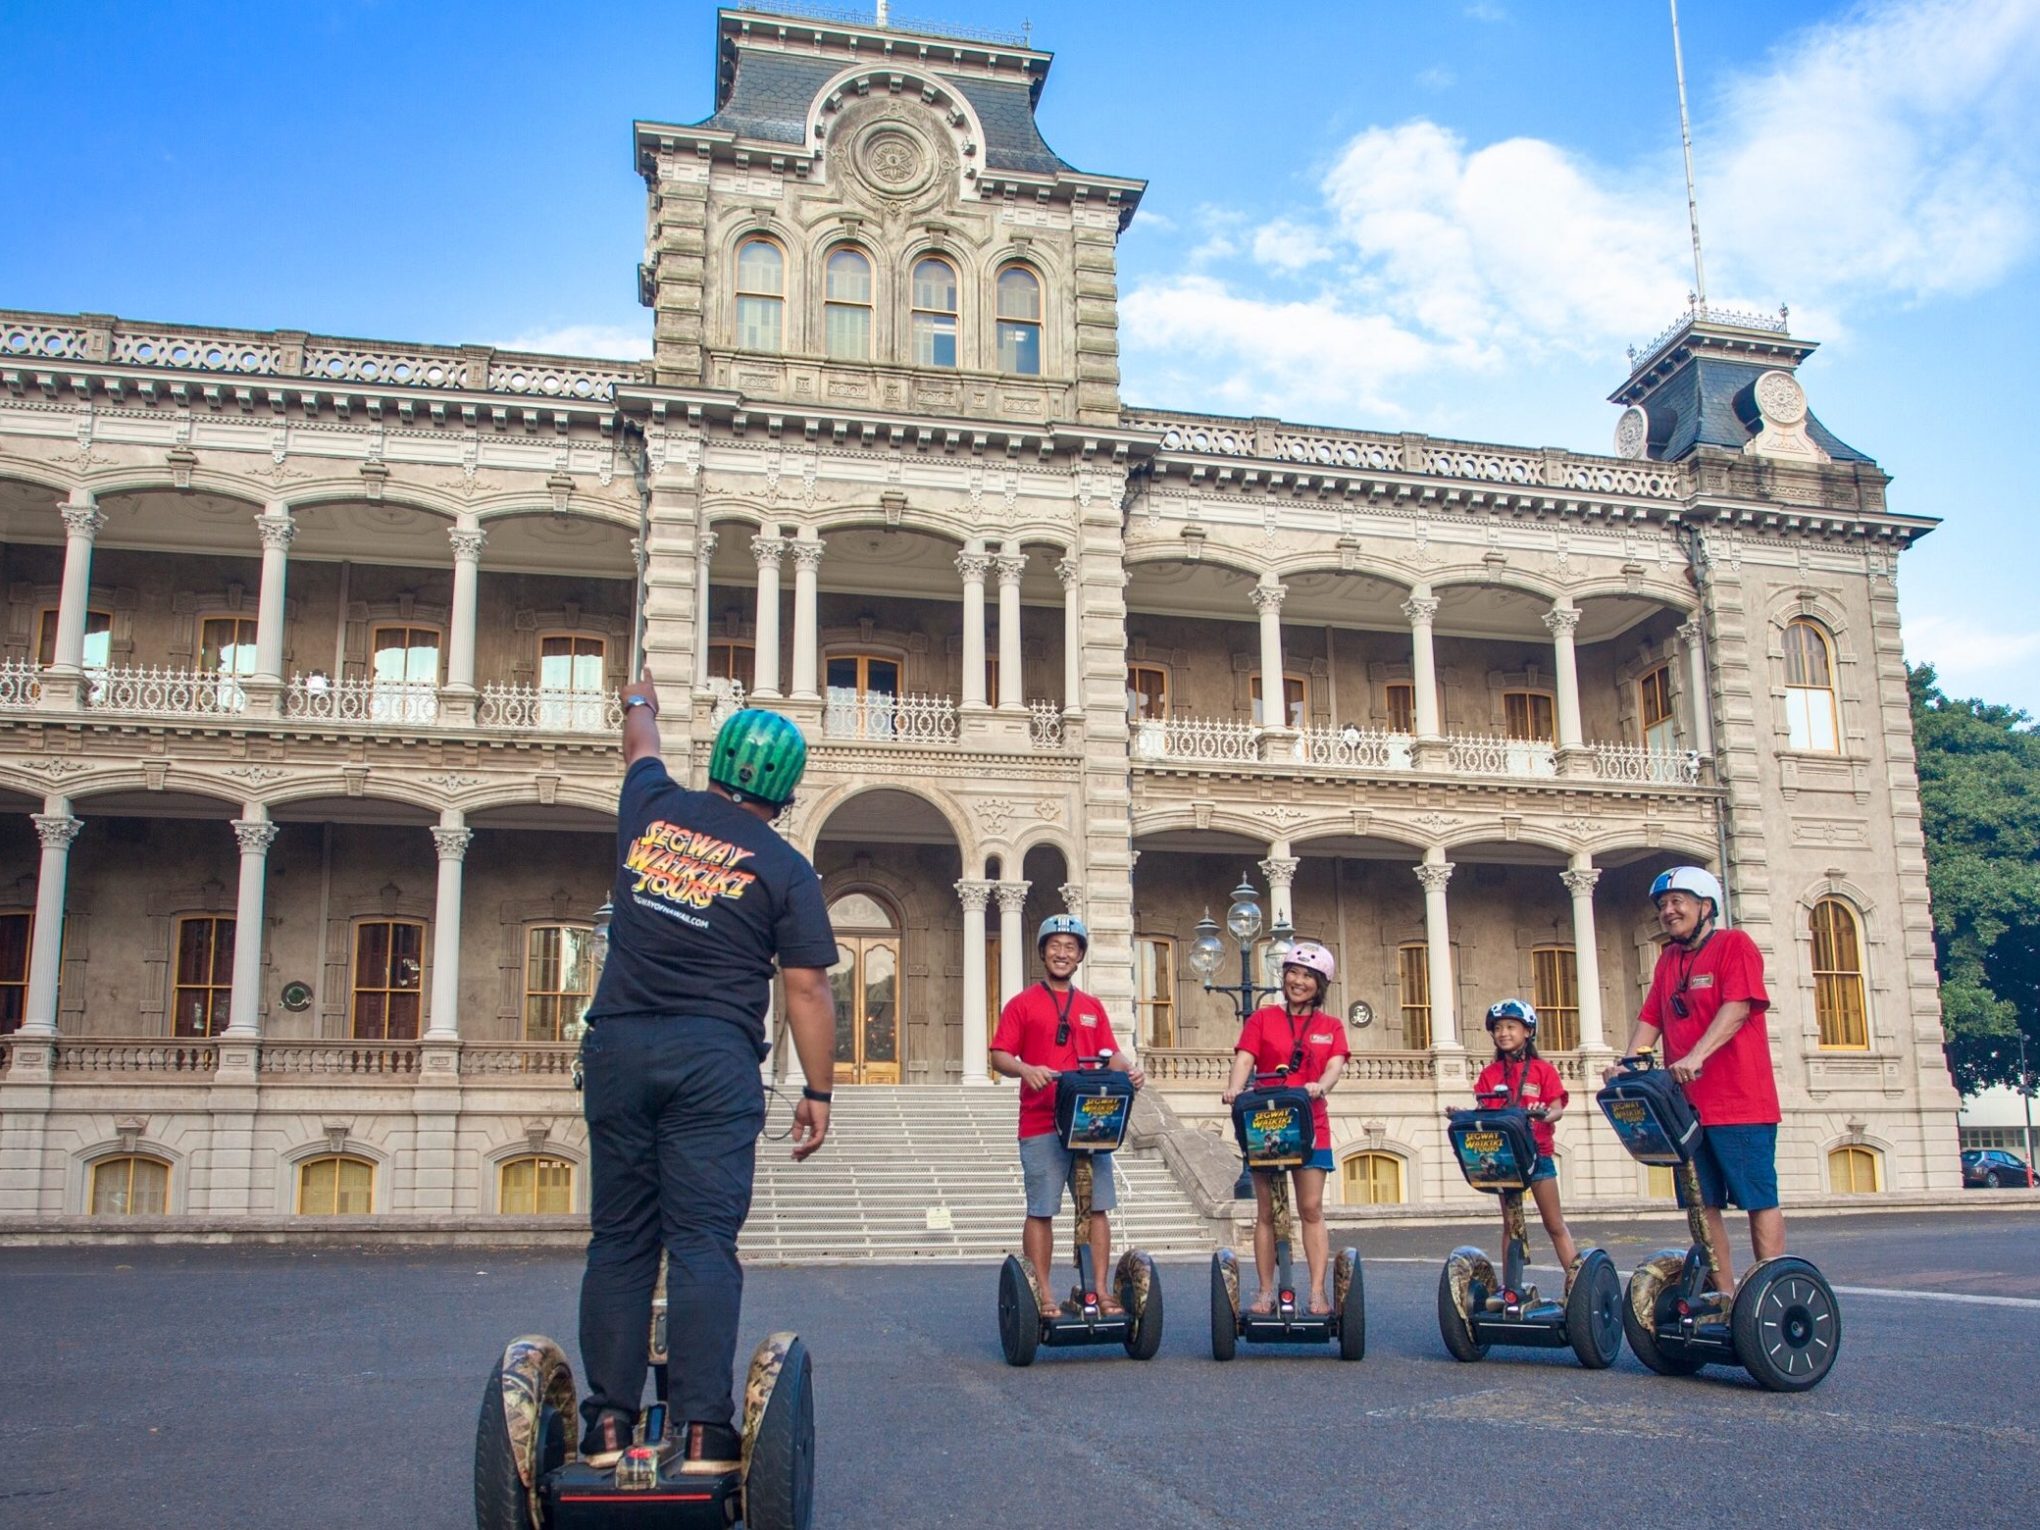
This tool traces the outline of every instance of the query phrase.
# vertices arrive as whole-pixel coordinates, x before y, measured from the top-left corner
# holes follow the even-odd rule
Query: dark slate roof
[[[1772,366],[1702,356],[1677,370],[1642,402],[1650,421],[1650,455],[1660,460],[1679,460],[1701,444],[1739,450],[1755,435],[1759,420],[1750,396],[1755,380]],[[1837,461],[1869,462],[1873,459],[1844,443],[1809,413],[1807,434]]]
[[[823,87],[843,67],[843,60],[794,57],[771,50],[739,47],[731,86],[720,108],[700,126],[730,131],[743,139],[792,144],[804,143],[809,112]],[[984,126],[984,166],[989,170],[1051,175],[1070,168],[1046,146],[1035,123],[1031,90],[1025,83],[992,81],[944,75],[943,79],[969,102]]]

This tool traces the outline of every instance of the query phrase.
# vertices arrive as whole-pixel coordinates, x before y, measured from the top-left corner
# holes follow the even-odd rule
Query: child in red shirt
[[[1248,1017],[1237,1043],[1233,1067],[1222,1101],[1229,1107],[1257,1073],[1289,1068],[1289,1084],[1302,1086],[1311,1097],[1315,1127],[1314,1150],[1307,1162],[1292,1171],[1296,1207],[1309,1274],[1308,1312],[1320,1316],[1332,1310],[1324,1289],[1330,1236],[1323,1220],[1324,1182],[1333,1164],[1327,1097],[1338,1081],[1350,1051],[1341,1021],[1322,1009],[1323,998],[1336,972],[1331,950],[1316,941],[1298,941],[1281,968],[1284,1004],[1263,1006]],[[1264,1314],[1274,1311],[1275,1240],[1269,1175],[1257,1172],[1253,1177],[1256,1200],[1255,1257],[1260,1290],[1247,1311]]]
[[[1529,1189],[1565,1274],[1568,1292],[1580,1257],[1560,1209],[1556,1167],[1552,1156],[1554,1145],[1553,1123],[1562,1116],[1570,1097],[1557,1070],[1537,1053],[1534,1040],[1538,1019],[1530,1002],[1515,997],[1498,1002],[1487,1011],[1486,1026],[1496,1047],[1496,1057],[1480,1072],[1473,1089],[1481,1105],[1522,1106],[1528,1113],[1539,1157],[1530,1177]],[[1503,1241],[1505,1246],[1513,1235],[1505,1215]]]

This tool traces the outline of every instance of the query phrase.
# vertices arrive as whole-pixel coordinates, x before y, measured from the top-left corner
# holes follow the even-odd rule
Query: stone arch
[[[858,63],[840,70],[818,88],[810,103],[804,145],[811,156],[823,156],[825,139],[831,138],[837,114],[845,104],[845,90],[863,98],[874,85],[884,85],[890,92],[905,95],[912,86],[912,94],[943,115],[961,167],[973,165],[973,157],[965,153],[965,145],[986,142],[985,127],[967,96],[941,74],[900,57],[889,56],[884,59]]]
[[[1471,586],[1508,588],[1553,602],[1573,592],[1569,584],[1524,570],[1502,565],[1454,569],[1435,572],[1422,582],[1428,584],[1433,595],[1447,589]]]
[[[1358,1136],[1343,1140],[1335,1140],[1333,1147],[1335,1162],[1332,1178],[1340,1205],[1351,1204],[1344,1199],[1345,1170],[1347,1163],[1368,1154],[1380,1154],[1397,1161],[1401,1173],[1402,1205],[1415,1204],[1419,1199],[1421,1154],[1415,1146],[1387,1135],[1386,1130],[1366,1131],[1364,1125]]]
[[[917,532],[962,547],[978,533],[965,526],[960,515],[917,506],[910,502],[895,512],[879,504],[844,506],[809,516],[801,523],[813,528],[819,535],[863,529],[904,530]]]
[[[74,1147],[68,1158],[64,1207],[81,1214],[89,1214],[93,1173],[102,1163],[131,1156],[152,1159],[165,1165],[169,1173],[165,1209],[167,1215],[182,1214],[188,1206],[190,1155],[159,1139],[146,1136],[148,1118],[141,1118],[145,1124],[138,1130],[124,1130],[112,1138],[103,1137]]]
[[[481,1183],[477,1187],[478,1210],[487,1215],[505,1215],[502,1206],[501,1171],[508,1163],[533,1156],[557,1159],[568,1164],[572,1172],[570,1215],[585,1215],[589,1205],[590,1179],[586,1142],[570,1143],[556,1140],[548,1129],[544,1134],[530,1133],[518,1139],[493,1141],[478,1153]],[[491,1137],[500,1129],[499,1123],[492,1123]]]
[[[1147,564],[1182,563],[1216,567],[1247,575],[1257,580],[1270,568],[1267,563],[1237,549],[1221,545],[1213,546],[1208,543],[1193,555],[1187,552],[1183,546],[1160,544],[1137,548],[1129,547],[1122,562],[1129,569]]]
[[[453,523],[474,512],[474,507],[455,498],[450,492],[411,482],[394,474],[372,501],[361,482],[337,482],[312,485],[278,498],[289,513],[336,504],[374,504],[409,510]]]
[[[379,1215],[392,1204],[392,1181],[397,1153],[356,1135],[351,1120],[338,1130],[331,1130],[323,1137],[304,1140],[278,1149],[275,1161],[274,1204],[279,1214],[298,1216],[298,1181],[301,1168],[312,1160],[337,1154],[362,1160],[372,1165],[372,1214]],[[336,1110],[352,1115],[357,1109],[352,1103],[336,1106]]]
[[[710,265],[704,284],[705,308],[709,309],[709,332],[731,343],[736,335],[737,257],[744,244],[753,239],[765,238],[779,247],[783,256],[781,327],[779,355],[795,354],[805,349],[804,305],[798,299],[810,280],[801,233],[779,210],[764,206],[753,206],[749,212],[720,233],[710,252]]]
[[[1313,573],[1345,574],[1379,579],[1408,592],[1425,579],[1425,574],[1396,560],[1371,554],[1365,548],[1332,554],[1316,550],[1286,555],[1270,562],[1267,570],[1281,580]]]
[[[0,450],[0,479],[10,479],[44,488],[66,498],[75,490],[86,487],[86,481],[81,476],[60,471],[36,460]]]
[[[895,792],[911,798],[933,809],[946,823],[961,856],[965,876],[980,876],[986,849],[972,829],[962,806],[943,791],[936,790],[921,782],[890,781],[872,782],[847,783],[798,800],[796,823],[780,832],[811,855],[825,830],[859,797],[881,791]]]

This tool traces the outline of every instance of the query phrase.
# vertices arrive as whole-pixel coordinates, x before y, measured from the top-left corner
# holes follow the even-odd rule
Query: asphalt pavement
[[[1245,1347],[1229,1366],[1209,1359],[1206,1266],[1173,1262],[1162,1269],[1169,1314],[1161,1356],[1139,1365],[1115,1349],[1046,1351],[1024,1372],[1006,1367],[997,1346],[994,1267],[945,1265],[752,1270],[741,1354],[771,1329],[801,1330],[815,1355],[819,1527],[978,1526],[1021,1520],[1043,1527],[1436,1526],[1708,1523],[1831,1526],[2012,1525],[2040,1513],[2040,1432],[2026,1405],[2040,1343],[2040,1214],[1991,1212],[1798,1219],[1791,1238],[1843,1292],[1844,1352],[1824,1386],[1798,1397],[1764,1393],[1737,1370],[1658,1379],[1626,1352],[1610,1372],[1585,1373],[1566,1351],[1502,1350],[1471,1366],[1447,1358],[1434,1322],[1438,1260],[1457,1241],[1495,1241],[1488,1227],[1382,1229],[1365,1237],[1369,1354],[1355,1365],[1322,1351]],[[0,1399],[0,1527],[466,1527],[474,1419],[486,1371],[509,1335],[539,1329],[572,1346],[579,1261],[560,1252],[303,1250],[227,1246],[0,1251],[0,1346],[10,1373]],[[1579,1226],[1627,1268],[1656,1247],[1681,1242],[1679,1222],[1636,1230]]]

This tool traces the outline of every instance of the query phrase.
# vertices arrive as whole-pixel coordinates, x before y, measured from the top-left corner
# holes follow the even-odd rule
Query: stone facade
[[[1030,114],[1050,59],[1022,46],[726,11],[718,21],[718,113],[700,125],[637,124],[655,355],[645,365],[18,312],[0,325],[0,1003],[0,1213],[46,1217],[140,1210],[234,1218],[322,1210],[484,1216],[581,1204],[583,1135],[564,1042],[611,856],[619,689],[642,654],[664,689],[667,758],[698,777],[716,723],[742,696],[795,717],[811,738],[810,778],[783,826],[820,867],[845,940],[840,1046],[846,1078],[982,1083],[988,1018],[1028,973],[1033,925],[1069,907],[1093,928],[1085,982],[1134,1033],[1180,1114],[1214,1129],[1234,1013],[1187,965],[1196,923],[1246,872],[1270,917],[1334,945],[1341,1005],[1372,1010],[1334,1112],[1346,1197],[1473,1203],[1443,1151],[1439,1105],[1464,1098],[1488,1002],[1536,994],[1576,1086],[1624,1041],[1654,958],[1648,879],[1683,860],[1718,866],[1769,967],[1788,1194],[1954,1188],[1956,1103],[1943,1062],[1894,582],[1897,553],[1932,524],[1887,507],[1884,476],[1807,415],[1793,372],[1811,347],[1755,317],[1693,313],[1638,359],[1613,457],[1131,409],[1118,399],[1115,246],[1143,185],[1073,170],[1042,145]],[[1653,1189],[1580,1103],[1558,1134],[1570,1197],[1628,1200]]]

